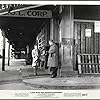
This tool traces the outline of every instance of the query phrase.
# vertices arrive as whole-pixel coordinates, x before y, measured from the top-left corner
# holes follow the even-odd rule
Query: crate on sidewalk
[[[78,73],[81,74],[100,74],[100,54],[79,54],[77,55],[78,67]]]

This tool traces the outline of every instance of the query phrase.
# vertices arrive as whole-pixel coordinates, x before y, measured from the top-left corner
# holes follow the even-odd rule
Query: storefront
[[[68,74],[66,73],[75,74],[99,74],[100,72],[100,45],[100,24],[100,6],[80,6],[76,5],[76,6],[71,5],[67,5],[65,6],[60,6],[60,8],[59,13],[61,17],[60,18],[59,30],[60,36],[60,54],[62,69],[62,73]]]
[[[100,27],[100,20],[99,15],[100,17],[99,9],[100,11],[100,6],[78,6],[76,7],[75,5],[75,9],[74,13],[75,11],[74,19],[75,17],[74,24],[74,35],[75,39],[76,53],[79,56],[77,57],[78,61],[77,62],[81,64],[78,64],[78,69],[79,73],[90,74],[99,74],[100,72],[100,45],[99,47],[100,43],[100,29],[99,31]],[[81,13],[84,12],[84,15]],[[78,10],[79,8],[80,10],[80,11]]]
[[[35,43],[36,43],[36,39],[38,39],[38,45],[41,50],[46,46],[48,45],[48,42],[50,38],[50,21],[52,18],[52,11],[54,10],[55,6],[51,5],[12,5],[2,5],[4,4],[0,5],[1,8],[0,13],[0,28],[2,28],[3,32],[1,33],[5,36],[3,38],[7,37],[11,44],[14,44],[14,48],[16,51],[17,52],[18,50],[22,52],[25,51],[24,53],[27,61],[30,59],[31,52],[33,48]],[[3,41],[4,46],[3,53],[4,53],[3,56],[5,57],[5,44]],[[4,57],[3,59],[3,69],[5,65],[5,59]],[[29,62],[25,64],[31,64],[29,60]]]
[[[1,26],[9,32],[9,41],[10,40],[15,43],[16,47],[18,42],[20,44],[22,43],[21,48],[23,45],[23,47],[26,51],[26,55],[28,55],[32,50],[36,39],[38,43],[38,48],[39,48],[41,52],[47,45],[48,47],[48,42],[51,38],[56,43],[59,49],[59,66],[61,66],[61,70],[62,74],[99,74],[100,72],[100,64],[99,66],[100,58],[100,10],[100,6],[96,6],[74,5],[44,5],[46,6],[40,5],[37,6],[33,5],[20,5],[25,7],[24,8],[16,9],[14,8],[13,12],[8,13],[8,9],[5,13],[1,9]],[[6,20],[8,21],[8,25],[7,23],[5,28],[3,24]],[[13,32],[10,32],[12,29],[13,28]],[[10,26],[9,23],[13,23]],[[22,23],[19,22],[23,21],[22,22]],[[12,26],[17,26],[15,27]]]

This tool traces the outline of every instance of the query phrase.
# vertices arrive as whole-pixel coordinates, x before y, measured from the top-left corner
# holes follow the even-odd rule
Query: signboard
[[[91,29],[85,29],[85,36],[87,37],[91,37]]]
[[[100,21],[95,21],[94,32],[96,33],[100,33]]]
[[[46,10],[25,10],[23,11],[11,12],[0,16],[6,16],[11,17],[9,16],[16,17],[26,17],[39,18],[51,18],[52,16],[52,11]]]

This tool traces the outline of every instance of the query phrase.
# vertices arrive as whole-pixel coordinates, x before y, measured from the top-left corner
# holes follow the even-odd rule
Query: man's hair
[[[54,41],[52,40],[48,40],[50,41],[54,43]]]

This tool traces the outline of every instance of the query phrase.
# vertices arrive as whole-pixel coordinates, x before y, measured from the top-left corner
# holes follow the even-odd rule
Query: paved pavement
[[[91,76],[77,77],[79,76],[72,77],[58,78],[51,78],[48,76],[44,77],[46,76],[40,76],[42,77],[38,76],[35,78],[35,77],[27,79],[23,79],[23,81],[27,84],[35,87],[35,86],[39,88],[50,89],[58,89],[56,90],[62,89],[66,90],[67,88],[67,90],[76,89],[76,90],[81,89],[100,89],[100,77]]]
[[[66,90],[67,88],[67,90],[76,89],[76,90],[81,89],[100,89],[100,76],[91,76],[93,75],[89,76],[91,75],[85,76],[80,76],[76,75],[78,76],[75,76],[71,77],[73,76],[68,77],[58,78],[51,78],[50,75],[48,75],[47,71],[44,71],[40,69],[38,69],[38,75],[36,76],[33,75],[33,72],[31,66],[30,67],[26,69],[22,69],[21,74],[22,72],[23,82],[27,85],[28,85],[39,88],[48,89],[58,89],[56,90],[62,89]]]
[[[0,90],[33,90],[34,88],[26,85],[22,83],[18,83],[20,82],[16,83],[18,82],[14,83],[10,83],[4,84],[4,82],[1,86],[0,84]],[[35,87],[35,89],[36,89],[36,88]]]
[[[0,72],[0,89],[3,90],[8,89],[6,90],[12,89],[17,90],[21,89],[19,90],[30,89],[28,90],[35,89],[40,89],[38,90],[43,89],[43,90],[46,89],[54,89],[58,90],[59,89],[67,90],[76,89],[74,90],[83,89],[100,89],[100,76],[80,76],[76,75],[78,76],[59,78],[50,78],[50,76],[47,72],[47,71],[40,69],[38,69],[38,75],[36,76],[33,75],[33,70],[31,66],[31,65],[26,66],[24,60],[13,60],[10,67],[5,66],[7,67],[5,68],[8,69],[4,72]]]
[[[31,85],[32,86],[34,86],[46,89],[66,89],[64,90],[69,89],[67,90],[74,89],[100,89],[100,80],[99,82],[100,78],[94,77],[96,78],[92,77],[91,78],[89,77],[80,78],[78,77],[62,78],[55,78],[45,77],[47,78],[43,77],[45,78],[41,78],[27,79],[23,80],[24,82]]]
[[[23,69],[29,66],[25,66],[25,60],[22,59],[18,60],[20,59],[14,60],[15,59],[11,60],[10,65],[11,66],[7,66],[7,59],[6,62],[6,66],[5,67],[6,71],[1,71],[0,69],[0,90],[38,90],[39,89],[40,91],[40,88],[33,87],[29,85],[27,85],[23,82],[23,78],[22,74],[20,70],[20,68]],[[24,79],[26,78],[25,76]]]
[[[18,70],[9,70],[11,71],[0,72],[0,90],[40,90],[40,88],[38,88],[28,85],[26,85],[23,81],[22,75],[20,71]]]

